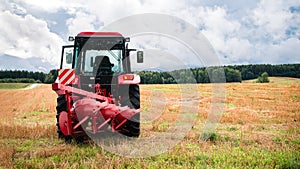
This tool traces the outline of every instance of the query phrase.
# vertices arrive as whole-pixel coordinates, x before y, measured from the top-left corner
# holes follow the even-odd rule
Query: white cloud
[[[61,48],[63,41],[60,37],[55,34],[50,32],[45,21],[37,19],[31,15],[19,16],[8,11],[3,11],[5,12],[0,13],[0,25],[4,25],[0,29],[0,42],[2,42],[0,48],[0,54],[7,54],[20,57],[22,58],[39,57],[46,61],[58,65],[59,56]]]
[[[26,9],[22,7],[15,3],[11,3],[11,8],[13,12],[14,13],[18,15],[25,15],[27,13]]]
[[[235,37],[236,33],[240,30],[241,24],[235,20],[229,20],[227,14],[226,10],[223,8],[217,7],[215,8],[205,8],[199,15],[200,21],[200,25],[204,26],[202,33],[207,37],[214,47],[218,50],[224,49],[226,42],[227,39],[230,38]]]
[[[161,1],[136,0],[112,1],[96,1],[76,0],[72,1],[60,0],[49,1],[29,0],[23,1],[19,0],[15,0],[11,3],[5,0],[0,8],[0,24],[5,26],[0,27],[0,42],[4,42],[0,47],[0,53],[8,53],[23,57],[37,56],[42,57],[48,60],[59,57],[63,40],[57,34],[53,33],[49,30],[49,26],[54,27],[65,27],[70,35],[75,35],[79,32],[84,31],[98,31],[103,25],[105,26],[121,18],[135,14],[148,13],[162,13],[176,16],[185,20],[198,28],[208,39],[219,55],[223,64],[258,63],[288,63],[299,62],[300,54],[295,49],[300,48],[299,40],[300,34],[300,12],[291,13],[290,6],[300,7],[300,2],[292,0],[263,0],[236,2],[224,2],[219,0],[209,1],[196,1],[192,0],[180,1],[167,0]],[[61,25],[63,22],[56,20],[49,20],[45,21],[31,13],[34,9],[35,14],[42,13],[54,13],[60,10],[62,9],[70,14],[70,18],[65,20],[65,25]]]
[[[95,1],[78,0],[75,2],[82,4],[80,8],[76,8],[76,12],[83,12],[92,14],[98,17],[96,18],[105,24],[103,25],[107,25],[119,19],[129,16],[137,14],[148,13],[158,13],[171,14],[175,11],[180,11],[187,7],[184,1],[180,1],[166,0],[162,1],[136,0],[125,0],[116,2],[112,1],[101,0]],[[74,20],[78,19],[74,16]]]
[[[267,47],[271,50],[266,50],[265,55],[267,59],[266,62],[270,62],[281,63],[284,61],[287,63],[300,63],[300,57],[298,49],[300,48],[300,40],[297,38],[290,38],[278,44],[273,44]]]
[[[32,8],[36,10],[38,10],[46,12],[57,12],[57,10],[63,7],[67,7],[69,4],[73,4],[71,3],[68,4],[66,1],[56,0],[47,1],[33,0],[14,0],[19,4],[25,4]]]
[[[69,34],[73,36],[80,32],[87,31],[97,31],[95,27],[96,24],[98,23],[97,18],[96,16],[91,14],[80,11],[81,12],[77,12],[75,18],[71,18],[67,20],[66,24],[68,25]]]
[[[299,13],[291,13],[289,8],[292,6],[299,6],[300,3],[295,3],[295,1],[278,1],[262,0],[257,5],[257,7],[247,11],[247,15],[238,20],[237,17],[231,17],[226,8],[220,7],[207,8],[204,10],[200,10],[204,8],[192,11],[201,11],[199,15],[202,32],[210,41],[219,55],[224,64],[238,64],[261,63],[290,63],[299,62],[300,54],[294,50],[288,51],[283,49],[289,49],[291,46],[299,48],[299,34],[300,26],[296,23],[300,23]],[[285,32],[293,26],[293,35],[289,35]],[[286,51],[281,53],[280,57],[278,57],[279,51]]]
[[[282,40],[285,36],[285,31],[289,26],[288,21],[292,18],[292,14],[289,10],[289,6],[284,5],[284,1],[276,1],[264,0],[259,3],[257,8],[252,12],[252,16],[250,17],[250,21],[256,28],[256,36],[262,36],[260,37],[266,36],[268,37],[270,41],[278,41]]]

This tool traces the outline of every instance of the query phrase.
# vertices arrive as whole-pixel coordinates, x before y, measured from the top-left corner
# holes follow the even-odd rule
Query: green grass
[[[67,167],[74,168],[155,168],[300,168],[300,152],[291,148],[287,147],[285,151],[278,150],[272,150],[251,146],[232,146],[229,142],[216,140],[215,144],[210,146],[206,151],[200,143],[184,143],[179,146],[176,146],[169,151],[159,155],[145,158],[128,158],[112,154],[104,150],[98,146],[94,146],[90,143],[79,146],[74,144],[68,145],[57,139],[48,139],[26,140],[21,139],[19,140],[9,140],[9,146],[16,147],[13,156],[14,157],[13,162],[15,168],[63,168]]]
[[[39,111],[24,112],[18,112],[16,113],[20,116],[18,118],[17,115],[14,119],[14,123],[18,124],[23,123],[27,124],[30,123],[37,123],[50,124],[54,122],[56,120],[52,119],[47,119],[47,120],[42,118],[42,115],[47,115],[52,114],[52,112],[48,112],[44,110],[37,110]]]
[[[298,86],[300,85],[299,80],[299,78],[282,77],[281,77],[269,77],[270,82],[268,83],[272,83],[270,84],[275,83],[276,85],[277,86],[291,86],[292,84]],[[243,83],[256,83],[257,79],[252,79],[250,80],[243,80]]]
[[[294,78],[282,77],[269,77],[270,81],[270,83],[276,83],[277,86],[286,86],[290,87],[291,85],[300,86],[300,84],[298,78]]]
[[[290,100],[292,101],[296,101],[295,102],[300,100],[300,96],[292,96]]]
[[[226,106],[232,108],[236,107],[236,105],[232,103],[227,103]]]
[[[0,83],[0,89],[20,89],[28,87],[28,86],[32,84],[26,83]]]

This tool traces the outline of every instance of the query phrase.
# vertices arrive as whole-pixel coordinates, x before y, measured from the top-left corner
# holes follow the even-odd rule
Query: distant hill
[[[51,69],[55,69],[55,66],[51,64],[48,62],[43,61],[39,58],[35,57],[36,58],[31,58],[25,59],[13,56],[7,55],[1,55],[0,58],[0,70],[24,70],[36,72],[41,72],[48,73]]]

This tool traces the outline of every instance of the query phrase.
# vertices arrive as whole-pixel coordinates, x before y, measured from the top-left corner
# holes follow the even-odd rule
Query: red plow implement
[[[84,91],[83,90],[57,83],[52,84],[52,89],[57,92],[57,94],[65,97],[67,107],[65,111],[61,111],[58,118],[58,126],[63,135],[67,136],[74,135],[84,135],[85,132],[88,132],[92,134],[96,134],[110,130],[113,132],[128,133],[129,127],[128,123],[140,123],[132,118],[139,115],[139,109],[132,109],[127,106],[122,107],[115,104],[114,100],[110,97],[106,97],[99,95],[95,93]],[[127,136],[135,136],[134,134]]]

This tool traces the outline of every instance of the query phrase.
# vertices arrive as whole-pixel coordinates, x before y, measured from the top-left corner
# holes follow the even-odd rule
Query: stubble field
[[[42,85],[30,90],[24,90],[0,89],[0,168],[127,168],[300,168],[300,79],[286,78],[270,78],[271,82],[266,84],[260,84],[247,81],[240,83],[229,83],[224,85],[225,95],[223,102],[222,116],[215,131],[211,133],[203,133],[203,128],[214,100],[213,94],[213,84],[198,84],[183,88],[192,90],[188,91],[180,90],[179,85],[140,85],[142,113],[141,138],[148,138],[167,131],[173,124],[178,117],[182,102],[198,107],[192,122],[192,127],[180,143],[161,154],[155,156],[143,158],[129,158],[113,154],[96,145],[91,140],[83,145],[65,144],[63,140],[57,139],[55,113],[56,99],[57,95],[51,89],[51,85]],[[182,98],[184,92],[188,93],[191,97],[186,100]],[[204,134],[209,134],[208,140],[204,141],[200,138]]]

